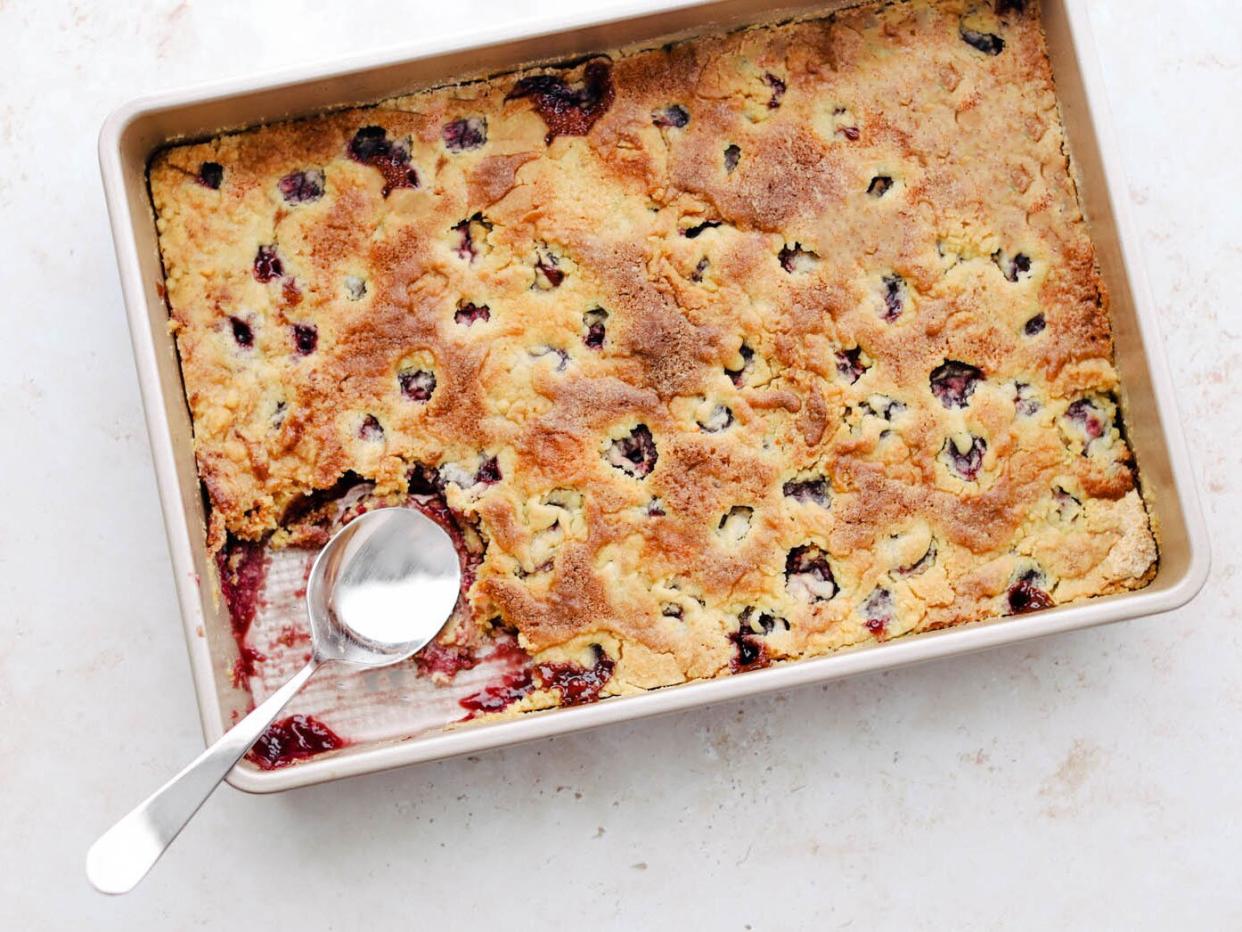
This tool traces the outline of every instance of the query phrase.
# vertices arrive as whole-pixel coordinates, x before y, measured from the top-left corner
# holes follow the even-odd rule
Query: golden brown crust
[[[1157,554],[1118,420],[1108,305],[1069,170],[1036,3],[993,5],[975,0],[913,0],[855,8],[826,19],[753,29],[522,76],[505,76],[166,150],[150,168],[171,312],[194,422],[199,471],[213,506],[212,536],[258,539],[277,530],[290,507],[351,472],[375,482],[378,495],[402,493],[416,464],[437,470],[448,504],[487,546],[469,597],[478,625],[516,628],[529,650],[569,658],[598,643],[618,661],[608,692],[721,674],[738,664],[738,638],[761,638],[763,658],[790,658],[1145,584]],[[575,119],[557,132],[541,102],[558,92]]]

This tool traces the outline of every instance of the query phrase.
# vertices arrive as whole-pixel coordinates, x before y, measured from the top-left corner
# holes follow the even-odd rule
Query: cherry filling
[[[537,689],[556,691],[559,695],[559,704],[565,707],[597,701],[613,674],[615,663],[599,646],[594,646],[595,660],[590,668],[567,662],[553,662],[537,663],[531,668],[506,675],[500,682],[459,700],[459,705],[468,711],[467,721],[481,714],[500,712]]]
[[[272,245],[259,245],[253,264],[253,276],[259,283],[266,283],[283,276],[283,264],[276,251],[276,246]]]
[[[963,26],[960,30],[960,35],[963,41],[987,55],[994,56],[1001,54],[1005,47],[1005,42],[1000,36],[989,33],[984,33],[969,29]]]
[[[763,81],[771,90],[771,95],[767,104],[768,109],[775,109],[779,108],[787,89],[786,83],[780,78],[774,74],[769,72],[764,75]]]
[[[828,507],[829,501],[828,479],[821,477],[807,479],[796,479],[785,482],[782,489],[783,495],[804,504],[814,504],[824,507]]]
[[[1040,587],[1044,584],[1044,575],[1037,570],[1031,570],[1021,576],[1009,589],[1007,598],[1010,614],[1020,614],[1050,608],[1055,604],[1051,596]]]
[[[415,664],[422,675],[433,675],[438,674],[451,680],[461,671],[472,669],[479,664],[480,658],[471,648],[459,645],[446,645],[434,639],[415,656]],[[463,591],[468,587],[463,585]]]
[[[490,321],[490,310],[488,304],[476,305],[470,302],[460,304],[454,315],[454,319],[457,324],[469,327],[477,321]]]
[[[643,478],[650,474],[659,459],[654,439],[647,425],[640,424],[633,429],[629,435],[612,441],[605,454],[605,458],[609,464],[637,478]]]
[[[530,670],[506,675],[501,682],[460,699],[458,704],[469,712],[465,720],[473,719],[479,715],[499,712],[528,695],[534,687]]]
[[[862,361],[862,351],[860,347],[855,347],[850,349],[839,351],[836,355],[836,362],[837,372],[841,375],[851,384],[855,384],[867,370],[869,366]]]
[[[206,161],[201,164],[196,177],[196,181],[203,186],[213,190],[218,190],[222,183],[224,175],[223,166],[216,162]]]
[[[239,639],[246,634],[255,617],[266,577],[269,560],[264,543],[241,540],[230,535],[225,544],[215,555],[220,581],[222,595],[229,613],[234,634]]]
[[[599,646],[595,646],[595,663],[587,669],[572,663],[539,663],[534,666],[534,679],[539,688],[559,691],[561,705],[576,705],[597,701],[612,675],[616,664]]]
[[[984,379],[983,371],[974,366],[954,360],[949,360],[932,371],[930,378],[930,386],[933,393],[946,409],[963,408],[967,406],[978,382]]]
[[[402,142],[390,140],[384,127],[371,125],[360,128],[355,134],[348,147],[348,154],[353,160],[377,169],[385,179],[381,195],[386,198],[396,188],[416,188],[420,185],[417,173],[410,165],[411,156],[407,145]]]
[[[482,117],[465,117],[445,124],[442,129],[442,139],[449,152],[458,153],[479,148],[487,142],[487,120]]]
[[[325,181],[324,173],[316,168],[302,171],[296,171],[285,176],[278,182],[278,189],[286,203],[297,204],[317,201],[323,196]]]
[[[614,96],[610,64],[597,60],[585,65],[583,80],[578,86],[571,86],[561,77],[554,75],[535,75],[518,80],[505,99],[509,100],[529,98],[549,130],[544,140],[549,143],[558,136],[585,136],[596,122],[611,106]]]
[[[265,770],[272,770],[318,754],[344,747],[348,743],[315,717],[308,715],[294,715],[279,720],[270,725],[257,741],[247,756]]]

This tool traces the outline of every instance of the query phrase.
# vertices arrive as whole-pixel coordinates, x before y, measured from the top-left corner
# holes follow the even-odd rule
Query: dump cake
[[[163,150],[149,170],[171,309],[224,596],[243,644],[266,552],[319,546],[332,529],[366,508],[397,504],[423,508],[453,532],[466,569],[463,596],[441,639],[416,661],[427,676],[445,682],[500,649],[518,658],[508,674],[461,702],[464,718],[526,711],[685,682],[1141,586],[1153,575],[1157,554],[1120,416],[1107,301],[1069,167],[1036,0],[906,0],[493,77]]]

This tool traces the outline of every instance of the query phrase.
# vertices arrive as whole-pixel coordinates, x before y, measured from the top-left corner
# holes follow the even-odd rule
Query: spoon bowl
[[[314,561],[307,585],[307,607],[312,639],[312,655],[306,666],[200,755],[196,759],[99,838],[86,854],[87,879],[101,892],[121,895],[137,885],[218,785],[323,662],[337,662],[360,666],[385,666],[403,660],[425,647],[443,626],[458,599],[462,570],[454,541],[436,522],[412,508],[385,508],[361,514],[333,536]]]
[[[335,661],[361,665],[388,665],[415,654],[436,636],[451,612],[460,592],[461,572],[459,557],[451,539],[439,525],[413,509],[389,508],[365,513],[338,532],[315,559],[308,581],[306,597],[314,655],[321,661]]]

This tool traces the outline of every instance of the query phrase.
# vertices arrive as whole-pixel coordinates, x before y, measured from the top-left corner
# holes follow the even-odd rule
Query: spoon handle
[[[253,745],[277,715],[314,673],[321,661],[314,659],[169,781],[101,836],[87,852],[86,874],[94,887],[103,893],[122,894],[136,886],[237,762]]]

